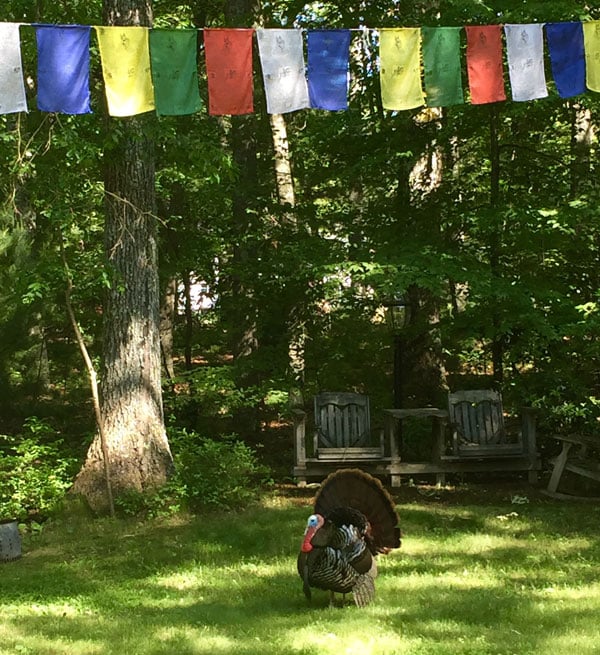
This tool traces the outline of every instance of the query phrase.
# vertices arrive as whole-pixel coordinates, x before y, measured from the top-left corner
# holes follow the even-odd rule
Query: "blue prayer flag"
[[[552,74],[560,97],[567,98],[584,93],[586,89],[585,72],[586,72],[584,42],[582,24],[578,22],[564,22],[560,23],[550,23],[546,25],[546,31]]]
[[[80,114],[91,113],[89,79],[90,57],[89,47],[91,27],[79,25],[35,25],[38,54],[38,82],[37,105],[41,111],[71,114]]]
[[[346,110],[348,105],[349,63],[350,30],[311,30],[307,32],[308,66],[308,83],[310,104],[312,108],[323,109],[331,111]]]

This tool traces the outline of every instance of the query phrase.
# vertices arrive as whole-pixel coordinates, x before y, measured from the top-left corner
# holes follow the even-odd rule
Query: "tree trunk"
[[[500,193],[500,153],[498,128],[499,130],[499,108],[493,104],[490,108],[490,116],[489,120],[490,130],[490,205],[493,212],[494,222],[490,242],[490,266],[492,278],[501,278],[500,257],[502,224],[499,217]],[[502,384],[504,377],[503,359],[504,353],[504,336],[501,332],[500,326],[501,322],[499,300],[493,299],[492,313],[493,333],[491,348],[493,375],[493,380],[498,385]]]
[[[173,276],[168,279],[164,289],[160,310],[160,337],[162,360],[167,377],[172,380],[175,375],[173,357],[173,336],[177,303],[177,278]]]
[[[276,185],[279,202],[282,205],[287,205],[291,210],[295,205],[295,192],[289,153],[289,146],[287,132],[287,127],[284,115],[280,114],[271,114],[269,117],[270,121],[272,137],[274,149],[274,159],[276,179]],[[295,224],[294,215],[291,211],[285,218]]]
[[[590,175],[590,168],[591,166],[590,157],[595,131],[590,110],[582,107],[578,104],[574,104],[571,108],[572,113],[571,132],[570,198],[575,198],[579,192],[579,188],[582,182],[588,182]]]
[[[255,279],[251,272],[252,264],[258,258],[257,217],[261,215],[258,177],[257,114],[231,116],[231,127],[227,136],[238,177],[232,200],[231,240],[233,244],[228,275],[222,277],[221,302],[229,337],[229,343],[235,362],[240,365],[237,371],[236,384],[238,388],[244,389],[259,383],[259,374],[245,362],[257,352],[259,346],[258,327],[259,308],[255,291]],[[257,0],[227,0],[224,7],[225,20],[228,27],[243,27],[256,22],[259,15],[259,5]],[[246,436],[258,430],[258,414],[256,406],[236,409],[234,421],[238,433]]]
[[[440,300],[430,289],[414,284],[401,290],[410,307],[409,322],[400,336],[400,344],[396,339],[394,350],[395,369],[394,374],[394,402],[403,407],[443,406],[447,390],[446,373],[439,330]],[[424,134],[426,138],[423,147],[423,154],[416,161],[404,160],[398,170],[398,190],[396,199],[398,211],[398,227],[401,234],[411,231],[435,248],[441,241],[440,210],[435,198],[444,181],[443,153],[435,141],[436,135],[435,122],[431,121]],[[427,221],[416,220],[417,212],[426,213]]]
[[[184,336],[185,340],[184,345],[184,353],[185,367],[188,371],[192,369],[192,350],[193,328],[193,313],[191,291],[192,280],[191,279],[191,271],[187,270],[183,274],[184,300],[185,331]]]
[[[274,150],[274,160],[277,194],[279,203],[286,208],[282,219],[291,231],[298,228],[295,210],[296,201],[294,181],[292,171],[286,121],[283,114],[272,114],[270,118],[271,131]],[[287,311],[288,317],[288,351],[289,365],[295,384],[302,387],[304,382],[306,331],[301,309],[297,303]]]
[[[106,201],[105,252],[112,275],[112,282],[105,298],[103,352],[100,388],[102,425],[105,433],[110,473],[116,497],[123,490],[143,491],[162,485],[171,473],[172,459],[163,421],[161,382],[159,293],[155,196],[154,150],[151,136],[152,116],[138,116],[118,120],[119,136],[116,147],[106,154],[105,187]],[[74,484],[74,491],[83,495],[95,511],[106,511],[107,505],[101,445],[97,435],[89,449],[86,460]],[[151,4],[121,0],[104,0],[106,24],[150,26],[151,22]],[[116,119],[109,119],[109,130],[117,124]]]

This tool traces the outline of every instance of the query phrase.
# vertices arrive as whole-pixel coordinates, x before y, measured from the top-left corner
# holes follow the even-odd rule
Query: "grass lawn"
[[[327,593],[316,591],[310,606],[305,599],[295,569],[295,559],[310,505],[308,497],[279,495],[266,497],[261,505],[240,513],[203,516],[188,516],[148,521],[65,519],[48,522],[40,535],[25,537],[23,558],[0,566],[0,655],[187,655],[198,654],[283,655],[288,654],[427,655],[511,655],[571,653],[588,655],[600,651],[600,506],[551,500],[523,487],[517,493],[509,487],[500,493],[472,490],[469,495],[407,488],[396,495],[405,539],[401,550],[381,559],[375,603],[362,611],[352,605],[329,608]]]

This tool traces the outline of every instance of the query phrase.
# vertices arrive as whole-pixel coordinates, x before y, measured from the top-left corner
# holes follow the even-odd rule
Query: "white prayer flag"
[[[298,29],[261,29],[256,30],[259,54],[263,76],[267,107],[267,112],[271,114],[286,113],[310,107],[304,62],[302,34]]]
[[[20,44],[19,23],[0,23],[0,114],[6,114],[27,111],[27,106],[23,75]]]
[[[527,101],[548,96],[544,67],[543,38],[543,24],[538,24],[506,24],[504,28],[506,37],[507,56],[512,96],[513,101]]]

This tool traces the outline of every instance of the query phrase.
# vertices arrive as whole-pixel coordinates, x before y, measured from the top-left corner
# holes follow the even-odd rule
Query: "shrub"
[[[184,492],[190,508],[195,509],[204,507],[230,509],[242,506],[255,498],[260,487],[266,480],[269,474],[268,469],[260,464],[253,449],[233,436],[224,436],[218,441],[184,430],[173,431],[169,435],[174,454],[176,469],[176,478]]]
[[[119,495],[115,500],[116,505],[124,514],[154,517],[172,514],[184,508],[192,510],[219,509],[229,510],[243,507],[255,499],[262,485],[269,481],[269,470],[259,463],[254,450],[234,436],[225,436],[218,440],[205,437],[184,429],[169,429],[169,439],[175,462],[175,473],[168,483],[153,492],[130,491]]]
[[[75,460],[64,456],[60,450],[61,440],[56,438],[56,434],[50,426],[32,416],[24,425],[24,434],[12,437],[0,435],[0,519],[9,518],[22,520],[35,517],[46,517],[59,505],[72,482],[72,472]],[[43,443],[49,439],[54,439],[49,443]]]

